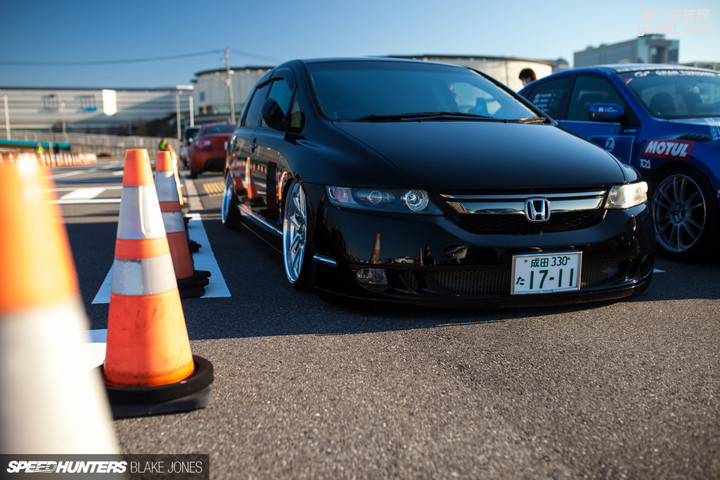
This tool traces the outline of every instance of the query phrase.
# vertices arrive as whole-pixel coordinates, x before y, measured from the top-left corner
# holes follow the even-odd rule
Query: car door
[[[250,96],[247,104],[235,133],[231,136],[229,141],[230,159],[236,169],[236,175],[241,181],[236,181],[236,188],[247,188],[245,174],[247,170],[246,167],[256,154],[257,144],[257,131],[261,123],[261,108],[267,97],[270,87],[270,82],[269,80],[256,86]]]
[[[588,139],[611,153],[624,163],[631,164],[636,146],[636,140],[640,133],[640,125],[627,103],[608,78],[597,75],[582,74],[576,76],[571,93],[568,99],[567,111],[563,118],[555,118],[561,126]],[[590,108],[597,104],[618,104],[625,113],[620,119],[613,121],[593,120],[590,116]]]
[[[287,127],[279,129],[269,126],[262,120],[255,132],[254,139],[256,145],[255,152],[251,157],[250,169],[253,180],[257,186],[259,196],[262,200],[257,207],[255,211],[273,225],[281,226],[280,210],[282,174],[289,171],[289,167],[285,152],[292,146],[286,140]],[[267,98],[264,103],[273,100],[279,108],[284,119],[289,119],[291,110],[298,107],[294,101],[296,85],[294,74],[290,69],[283,68],[276,71],[270,81]]]

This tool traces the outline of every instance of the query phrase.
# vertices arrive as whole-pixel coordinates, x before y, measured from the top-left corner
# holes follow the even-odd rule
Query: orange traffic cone
[[[211,401],[212,365],[200,357],[192,355],[156,190],[154,184],[147,150],[127,150],[117,235],[109,311],[106,358],[102,369],[113,412],[116,418],[185,411],[206,407]]]
[[[374,240],[373,250],[372,250],[370,263],[373,264],[379,264],[380,252],[380,233],[376,233],[375,242]]]
[[[118,450],[112,429],[110,412],[100,377],[87,367],[81,347],[87,342],[88,321],[79,296],[77,280],[66,232],[60,221],[62,217],[58,207],[53,205],[52,182],[33,154],[24,154],[14,162],[0,162],[0,221],[2,225],[0,239],[0,371],[0,454],[117,454]]]
[[[259,195],[254,181],[252,176],[251,167],[251,162],[249,157],[247,157],[245,163],[245,184],[246,192],[247,196],[250,201],[250,206],[259,206],[262,204],[262,200]]]
[[[187,234],[176,187],[172,154],[167,151],[159,151],[156,165],[155,184],[174,269],[178,287],[181,297],[186,298],[202,296],[205,292],[203,287],[209,283],[208,278],[211,272],[203,271],[195,271],[190,251]]]

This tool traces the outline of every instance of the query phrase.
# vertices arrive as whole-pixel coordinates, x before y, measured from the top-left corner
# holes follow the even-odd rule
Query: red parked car
[[[205,171],[223,171],[226,163],[226,144],[230,136],[234,130],[234,126],[226,123],[214,123],[201,126],[192,143],[189,150],[189,160],[190,178],[197,178],[197,175]]]

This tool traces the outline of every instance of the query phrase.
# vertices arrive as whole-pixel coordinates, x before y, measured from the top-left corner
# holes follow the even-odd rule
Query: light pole
[[[9,116],[8,101],[7,94],[3,94],[4,106],[5,123],[6,133],[6,137],[8,140],[11,139],[11,133]]]
[[[225,50],[226,75],[227,76],[226,80],[228,91],[228,95],[230,107],[231,120],[232,124],[235,124],[235,112],[233,95],[232,88],[231,75],[232,73],[230,69],[229,62],[229,53],[230,49],[229,48]]]
[[[177,136],[178,142],[182,140],[181,122],[180,101],[180,97],[183,90],[193,91],[194,87],[190,85],[176,85],[176,99],[175,97],[176,104],[176,116],[177,132]],[[194,122],[194,116],[192,110],[192,101],[191,103],[191,110],[190,114],[191,118],[191,124],[195,123]],[[189,98],[192,100],[192,96]]]

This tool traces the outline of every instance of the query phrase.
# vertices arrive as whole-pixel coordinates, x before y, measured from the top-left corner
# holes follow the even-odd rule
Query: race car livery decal
[[[643,152],[643,156],[657,158],[670,159],[687,160],[695,142],[682,140],[649,140],[647,143]]]

